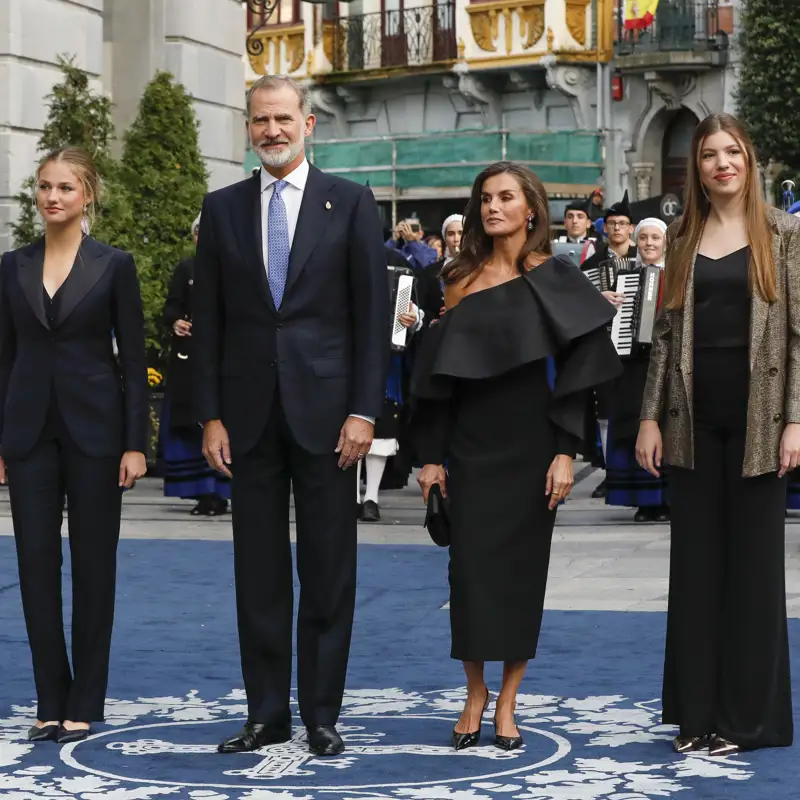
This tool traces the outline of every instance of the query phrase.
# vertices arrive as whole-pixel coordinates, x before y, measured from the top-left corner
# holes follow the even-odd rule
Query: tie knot
[[[287,182],[284,180],[277,180],[274,184],[274,193],[279,195],[285,186],[286,188]]]

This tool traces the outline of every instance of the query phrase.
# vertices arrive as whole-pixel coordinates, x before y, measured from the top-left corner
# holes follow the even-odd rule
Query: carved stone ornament
[[[513,51],[514,14],[516,13],[519,23],[519,29],[523,48],[528,49],[540,41],[545,29],[545,0],[495,0],[487,3],[470,3],[466,7],[474,40],[480,49],[489,52],[496,52],[498,48],[499,20],[503,17],[505,37],[505,52],[510,55]]]
[[[549,87],[560,91],[567,96],[575,116],[577,129],[590,129],[592,93],[594,85],[594,76],[591,69],[584,67],[551,63],[546,66],[546,79]]]
[[[660,98],[668,110],[677,110],[681,107],[683,99],[694,90],[696,83],[696,76],[689,74],[664,74],[656,72],[647,72],[644,76],[650,91],[655,95]]]
[[[582,46],[585,46],[587,42],[586,10],[591,0],[566,0],[566,23],[570,34],[575,41]]]
[[[544,0],[541,0],[541,2],[531,5],[521,7],[517,10],[520,24],[520,35],[522,39],[523,48],[528,49],[532,47],[540,40],[544,33],[545,27],[545,15]]]
[[[289,35],[284,37],[286,60],[288,64],[288,73],[294,72],[302,66],[305,55],[305,35],[303,31],[298,33]]]
[[[651,197],[652,182],[655,168],[655,164],[651,163],[634,163],[632,166],[636,188],[636,195],[638,200],[643,200]]]

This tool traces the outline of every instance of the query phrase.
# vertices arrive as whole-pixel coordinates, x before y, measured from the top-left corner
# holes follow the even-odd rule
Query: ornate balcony
[[[718,66],[726,63],[729,42],[727,33],[720,24],[720,13],[717,0],[661,0],[652,23],[648,28],[640,30],[630,30],[624,27],[623,0],[616,0],[616,34],[615,51],[620,69],[664,67],[673,66],[677,68]]]
[[[340,17],[324,25],[323,36],[325,54],[332,67],[332,73],[338,73],[404,67],[425,66],[457,59],[457,49],[455,23],[455,4],[452,0],[428,6]]]

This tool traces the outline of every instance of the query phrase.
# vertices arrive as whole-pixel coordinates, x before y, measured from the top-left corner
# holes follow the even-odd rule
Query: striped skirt
[[[630,507],[656,507],[669,504],[667,476],[663,470],[661,477],[656,478],[638,465],[635,456],[635,441],[615,442],[610,429],[606,462],[606,505]],[[613,425],[613,421],[608,424]]]
[[[204,495],[215,495],[230,500],[231,494],[230,480],[218,473],[209,466],[202,453],[202,430],[199,426],[171,428],[169,422],[169,403],[165,400],[160,421],[159,440],[159,457],[163,466],[164,480],[164,496],[186,499],[198,498]]]

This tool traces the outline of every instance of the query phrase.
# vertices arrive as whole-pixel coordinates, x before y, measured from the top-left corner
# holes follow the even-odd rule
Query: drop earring
[[[533,214],[532,214],[528,217],[527,228],[528,231],[532,231],[534,228],[534,220],[535,218]]]

